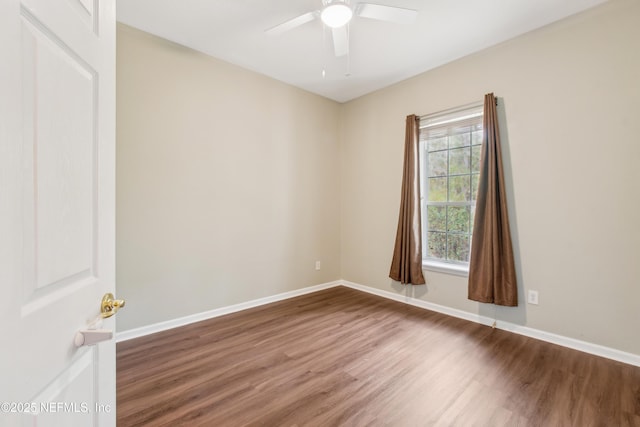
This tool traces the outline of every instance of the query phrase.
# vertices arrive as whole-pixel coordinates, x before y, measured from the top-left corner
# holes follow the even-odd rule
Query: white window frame
[[[469,262],[459,262],[427,257],[427,240],[428,227],[427,218],[427,206],[431,205],[450,206],[471,206],[471,210],[475,208],[475,199],[468,202],[428,202],[427,149],[421,132],[428,130],[443,129],[449,126],[477,120],[482,127],[483,108],[485,104],[481,101],[437,113],[427,115],[420,118],[420,171],[422,224],[423,254],[422,267],[427,270],[461,276],[468,276]],[[469,254],[471,250],[471,242],[470,241]]]

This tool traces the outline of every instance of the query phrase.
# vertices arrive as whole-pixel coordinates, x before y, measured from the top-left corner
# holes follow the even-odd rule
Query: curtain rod
[[[479,107],[484,105],[484,100],[474,102],[461,106],[454,107],[449,109],[442,110],[437,112],[419,116],[421,120],[428,118],[433,118],[438,116],[445,115],[468,109],[475,108]],[[497,107],[498,104],[498,99],[496,96],[495,101]]]

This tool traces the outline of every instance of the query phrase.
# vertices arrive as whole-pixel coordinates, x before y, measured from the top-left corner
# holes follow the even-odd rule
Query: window
[[[461,274],[466,274],[468,270],[475,205],[479,177],[482,135],[483,103],[420,118],[421,186],[423,243],[423,262],[426,268]]]

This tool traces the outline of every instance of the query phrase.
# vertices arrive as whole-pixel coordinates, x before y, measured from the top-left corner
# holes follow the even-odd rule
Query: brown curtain
[[[507,205],[502,163],[496,104],[496,97],[491,93],[485,95],[484,106],[483,131],[484,133],[481,158],[480,176],[476,207],[469,269],[468,298],[476,301],[506,306],[517,306],[518,302],[516,277],[508,217]]]
[[[412,284],[416,285],[425,284],[422,269],[421,212],[419,173],[419,117],[412,115],[408,115],[406,121],[405,150],[400,211],[393,257],[389,277],[404,284]]]

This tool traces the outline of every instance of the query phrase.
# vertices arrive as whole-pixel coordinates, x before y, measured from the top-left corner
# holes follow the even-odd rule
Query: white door
[[[115,290],[115,0],[0,0],[0,347],[0,426],[115,426],[115,342],[111,340],[92,346],[75,347],[74,340],[77,331],[86,328],[99,314],[102,295]],[[113,330],[116,322],[110,317],[99,327]]]

